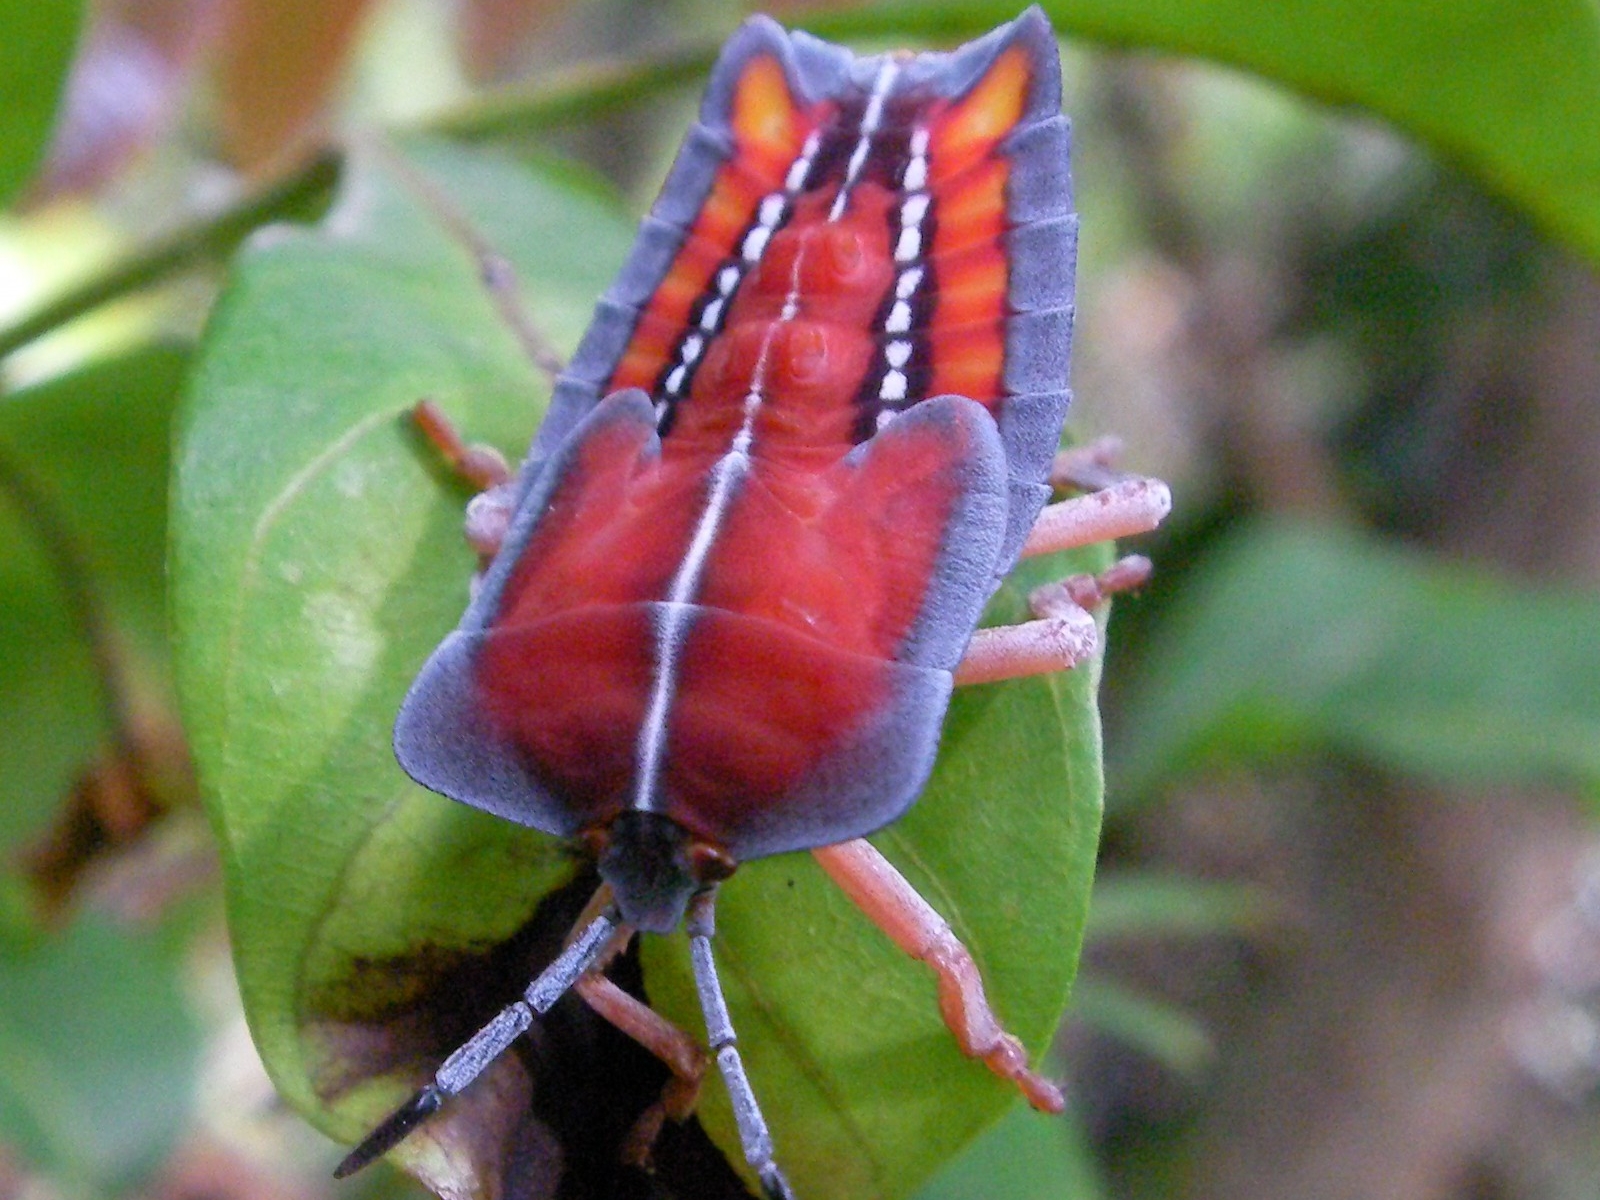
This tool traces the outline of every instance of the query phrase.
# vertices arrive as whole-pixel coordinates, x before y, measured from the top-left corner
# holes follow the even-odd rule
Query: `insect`
[[[1035,595],[1036,621],[973,633],[985,603],[1018,557],[1149,530],[1170,505],[1162,484],[1130,477],[1048,507],[1067,395],[1076,236],[1056,43],[1038,9],[952,53],[863,57],[755,17],[729,39],[669,178],[572,362],[558,378],[551,409],[516,477],[468,449],[434,410],[421,410],[424,431],[486,488],[468,510],[468,536],[487,562],[465,616],[423,667],[396,720],[395,752],[417,782],[456,800],[583,845],[605,881],[559,957],[340,1164],[343,1176],[385,1152],[467,1086],[568,989],[659,1056],[675,1074],[636,1140],[692,1108],[706,1059],[692,1039],[606,979],[601,968],[636,934],[686,927],[710,1048],[730,1092],[746,1158],[769,1198],[791,1195],[732,1029],[713,959],[716,889],[749,859],[806,849],[892,941],[936,971],[941,1009],[960,1046],[1050,1112],[1063,1100],[989,1010],[973,960],[938,915],[864,838],[912,805],[930,772],[952,686],[1065,668],[1092,653],[1096,628],[1085,607],[1142,575],[1136,560]]]

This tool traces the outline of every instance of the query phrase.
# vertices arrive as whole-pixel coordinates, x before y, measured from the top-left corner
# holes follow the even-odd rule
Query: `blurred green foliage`
[[[1129,682],[1122,736],[1109,755],[1121,804],[1153,799],[1164,782],[1225,760],[1263,762],[1332,748],[1445,784],[1480,785],[1521,779],[1551,782],[1600,797],[1600,601],[1592,592],[1513,584],[1465,567],[1430,564],[1380,541],[1326,526],[1252,522],[1233,531],[1192,575],[1145,659],[1146,671]]]
[[[1241,0],[1046,0],[1041,5],[1062,34],[1102,45],[1195,55],[1245,70],[1327,103],[1356,106],[1382,117],[1507,197],[1588,258],[1600,263],[1600,23],[1592,7],[1575,0],[1540,0],[1531,4],[1497,0],[1416,0],[1406,3],[1368,3],[1363,0],[1303,0],[1267,5]],[[814,25],[829,34],[892,36],[911,29],[946,36],[969,35],[1013,17],[1017,6],[996,0],[888,0],[825,16]]]
[[[7,952],[0,1005],[0,1122],[9,1146],[69,1188],[87,1194],[117,1193],[141,1182],[172,1149],[192,1106],[201,1045],[199,1024],[182,997],[188,942],[181,921],[164,931],[134,933],[113,923],[87,917],[49,942]]]
[[[0,722],[8,731],[5,755],[0,756],[0,788],[11,800],[0,808],[0,844],[17,845],[47,826],[87,761],[86,751],[106,737],[107,700],[85,637],[73,585],[89,583],[106,633],[128,656],[139,685],[157,693],[171,689],[165,631],[165,558],[170,429],[174,403],[189,359],[185,349],[158,343],[10,394],[0,406],[0,465],[26,482],[27,498],[15,496],[0,511],[0,644],[23,651],[0,658]],[[82,577],[63,577],[63,552]],[[54,545],[46,538],[56,532],[67,544]]]
[[[67,75],[80,34],[86,5],[67,0],[33,3],[28,0],[7,0],[0,6],[0,98],[0,204],[7,204],[18,194],[40,165],[66,85]]]

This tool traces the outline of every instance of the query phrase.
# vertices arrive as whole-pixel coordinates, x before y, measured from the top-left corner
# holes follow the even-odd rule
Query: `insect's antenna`
[[[794,1194],[774,1159],[773,1140],[746,1074],[714,962],[710,941],[714,931],[715,888],[699,893],[691,902],[687,918],[691,955],[700,1005],[706,1022],[708,1041],[728,1088],[745,1158],[760,1179],[767,1200],[794,1200]]]
[[[601,954],[619,923],[616,907],[609,906],[593,919],[527,988],[521,998],[506,1007],[443,1062],[430,1083],[419,1090],[348,1154],[334,1172],[335,1178],[347,1178],[387,1152],[441,1107],[445,1099],[462,1091],[530,1026],[535,1015],[547,1012]]]

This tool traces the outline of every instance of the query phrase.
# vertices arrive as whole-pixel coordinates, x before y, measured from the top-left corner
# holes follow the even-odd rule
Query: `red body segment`
[[[524,497],[480,598],[415,690],[396,742],[408,771],[447,794],[560,834],[606,829],[624,811],[654,814],[737,858],[856,837],[904,811],[930,768],[954,667],[985,601],[1038,506],[1065,396],[1065,369],[1038,369],[1039,338],[1018,334],[1019,311],[1069,313],[1050,274],[1039,296],[1017,288],[1008,241],[1021,226],[1061,222],[1069,197],[1025,198],[1065,162],[1054,46],[1041,22],[1023,22],[955,55],[864,59],[754,23],[729,45],[699,126],[580,356],[585,373],[539,457],[524,468]],[[1024,132],[1039,144],[1019,185],[1012,142]],[[1009,434],[1013,398],[1031,406]],[[1049,235],[1070,254],[1070,227]]]
[[[889,337],[884,327],[897,279],[897,210],[905,199],[860,113],[843,120],[838,106],[797,103],[774,58],[754,58],[734,89],[735,154],[718,172],[696,222],[638,322],[609,384],[657,391],[725,270],[808,149],[831,173],[801,190],[738,283],[660,442],[626,425],[586,440],[511,576],[478,668],[485,711],[592,824],[633,804],[641,734],[661,672],[660,614],[648,606],[675,600],[700,606],[673,650],[673,690],[664,723],[659,811],[706,839],[720,842],[748,807],[775,803],[887,701],[887,673],[924,605],[962,479],[960,430],[925,426],[859,461],[845,459],[861,440],[857,399]],[[938,208],[937,241],[925,256],[939,271],[938,299],[912,333],[928,344],[928,394],[957,393],[992,407],[1002,395],[1006,271],[1004,190],[1009,166],[993,149],[1016,122],[1028,85],[1024,55],[1009,52],[961,102],[929,104],[927,114],[900,114],[928,129],[925,173]],[[719,501],[715,474],[741,436],[749,444],[736,489]],[[689,590],[683,588],[685,565],[700,554]],[[865,157],[852,172],[850,153],[865,140]]]

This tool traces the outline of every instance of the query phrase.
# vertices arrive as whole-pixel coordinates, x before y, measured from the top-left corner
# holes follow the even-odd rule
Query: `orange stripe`
[[[938,123],[931,140],[930,180],[935,189],[955,175],[984,159],[1017,124],[1025,107],[1031,72],[1027,54],[1021,47],[1013,46],[999,56],[984,76]]]
[[[737,83],[730,111],[736,151],[718,170],[710,190],[672,264],[644,308],[645,314],[607,383],[607,391],[630,385],[653,389],[686,327],[695,302],[708,292],[714,274],[725,259],[738,255],[738,242],[752,222],[761,199],[782,188],[787,171],[800,152],[807,134],[821,121],[822,110],[802,114],[793,101],[782,68],[776,59],[765,55],[750,60]]]
[[[930,331],[999,320],[1005,315],[1007,306],[1008,263],[1001,246],[991,243],[941,260],[936,266],[937,304],[929,322]]]
[[[1004,355],[1003,339],[997,327],[980,327],[954,332],[931,339],[933,365],[929,389],[929,395],[951,393],[965,396],[989,406],[999,397]]]

